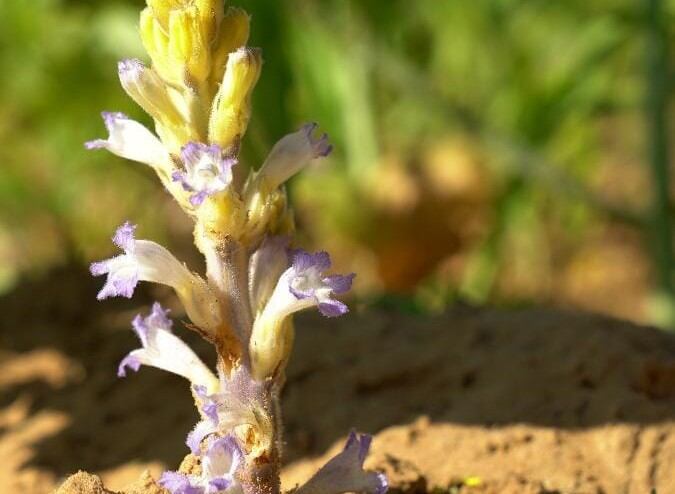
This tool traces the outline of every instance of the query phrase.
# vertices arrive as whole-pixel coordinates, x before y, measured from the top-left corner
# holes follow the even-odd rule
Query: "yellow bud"
[[[142,42],[153,63],[153,67],[163,79],[170,83],[177,84],[181,84],[181,80],[175,80],[174,71],[169,62],[168,57],[169,37],[156,18],[154,17],[152,9],[148,7],[141,12],[140,21],[140,33]]]
[[[292,232],[294,226],[293,217],[288,207],[286,194],[283,188],[279,188],[271,190],[260,189],[247,196],[247,203],[248,219],[246,227],[246,234],[243,240],[246,245],[254,245],[267,233],[274,235],[283,235]]]
[[[217,86],[222,80],[229,54],[233,52],[247,43],[249,37],[250,25],[250,16],[242,9],[230,7],[220,23],[212,54],[212,70],[210,78],[211,85],[214,92],[217,90]]]
[[[241,48],[229,55],[222,84],[214,100],[209,121],[209,142],[220,145],[224,149],[230,149],[236,145],[245,132],[250,118],[251,108],[250,98],[260,73],[262,62],[260,49]]]
[[[221,22],[224,16],[224,0],[195,0],[195,4],[198,8],[202,25],[204,26],[207,40],[211,42],[215,36],[218,26]]]
[[[169,15],[172,9],[175,9],[177,6],[175,1],[171,0],[147,0],[147,5],[152,11],[154,17],[160,24],[164,30],[168,30]]]
[[[171,11],[169,15],[169,61],[178,73],[182,72],[191,79],[197,82],[205,81],[210,71],[210,52],[209,45],[204,28],[200,22],[198,8],[194,7]]]
[[[291,352],[294,339],[294,330],[291,317],[287,317],[282,320],[266,318],[261,315],[255,321],[249,347],[253,376],[260,381],[272,376],[284,367]]]
[[[125,90],[133,100],[155,119],[166,125],[177,126],[182,125],[182,118],[171,99],[166,85],[153,69],[145,67],[139,60],[126,60],[118,63],[120,82]]]

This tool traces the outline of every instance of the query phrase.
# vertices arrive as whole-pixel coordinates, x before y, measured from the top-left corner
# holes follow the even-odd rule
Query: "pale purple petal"
[[[137,59],[124,59],[118,62],[118,74],[123,86],[125,86],[132,82],[138,81],[145,67],[141,61]]]
[[[207,487],[205,491],[206,494],[216,494],[227,489],[231,486],[233,482],[233,478],[222,477],[218,477],[220,478],[215,478],[210,480]]]
[[[212,194],[213,193],[203,190],[202,191],[196,192],[190,197],[190,202],[192,206],[196,207],[202,204],[204,200]]]
[[[103,139],[95,139],[93,140],[87,141],[83,144],[87,150],[93,150],[106,148],[108,145],[108,141]]]
[[[338,317],[347,313],[349,310],[347,305],[337,300],[330,299],[326,299],[326,300],[318,304],[318,308],[321,313],[322,314],[327,317]]]
[[[213,396],[209,395],[205,386],[193,386],[193,390],[201,402],[201,410],[207,418],[208,418],[216,424],[218,423],[218,408],[217,403]]]
[[[159,302],[154,302],[149,316],[145,318],[145,324],[156,328],[163,329],[168,331],[172,329],[173,324],[172,320],[167,317],[170,311],[169,309],[164,309]]]
[[[333,275],[323,278],[324,283],[330,287],[333,293],[338,294],[342,294],[348,292],[351,288],[356,273],[352,273],[347,275]]]
[[[127,259],[127,255],[122,255],[103,261],[95,262],[90,265],[90,271],[92,275],[97,276],[108,274],[106,282],[97,295],[97,299],[100,300],[111,297],[120,296],[127,298],[131,298],[138,283],[139,279],[138,267],[134,265],[133,260]]]
[[[331,262],[329,254],[325,251],[321,251],[313,254],[301,249],[296,249],[291,252],[292,256],[292,265],[296,272],[301,272],[311,268],[314,268],[320,271],[325,271],[331,267]]]
[[[151,328],[155,330],[158,329],[170,331],[173,325],[173,321],[168,318],[167,316],[170,311],[169,309],[163,309],[158,302],[154,302],[152,308],[150,315],[143,317],[139,314],[132,321],[132,327],[138,336],[143,346],[146,347],[148,343],[148,335],[151,330]]]
[[[112,239],[113,243],[123,250],[127,253],[132,253],[134,249],[135,240],[134,235],[137,226],[127,221],[117,229]]]
[[[347,492],[351,492],[375,494],[384,494],[388,487],[386,478],[382,473],[363,471],[363,464],[368,452],[372,437],[351,432],[344,450],[330,460],[304,485],[297,489],[297,494],[341,494]]]
[[[318,138],[314,137],[313,134],[318,125],[317,123],[313,122],[304,125],[301,129],[304,131],[312,149],[314,159],[315,158],[328,156],[332,150],[332,145],[329,143],[328,136],[325,132]]]
[[[231,435],[213,439],[209,444],[208,448],[202,460],[202,473],[208,479],[217,478],[225,476],[234,476],[238,469],[243,465],[244,459],[244,455],[236,439]]]
[[[126,114],[119,112],[109,112],[105,111],[100,114],[109,133],[114,132],[114,123],[116,119],[125,120],[131,120]],[[97,139],[85,142],[85,148],[89,150],[100,149],[109,147],[109,140],[103,139]]]
[[[95,262],[90,265],[90,271],[92,275],[97,276],[108,274],[106,282],[97,295],[97,300],[102,300],[109,297],[120,296],[128,298],[132,297],[135,288],[139,280],[139,267],[137,262],[133,255],[135,250],[135,246],[134,231],[136,226],[127,221],[122,226],[118,227],[112,239],[114,244],[124,251],[124,255],[117,256],[100,262]]]
[[[134,352],[129,353],[120,363],[118,367],[118,371],[117,373],[118,377],[126,377],[126,368],[129,368],[135,372],[139,370],[141,363],[139,359],[134,355]]]
[[[186,443],[192,453],[199,456],[201,443],[205,437],[217,431],[217,426],[210,420],[205,420],[197,423],[193,430],[188,435],[186,439]]]
[[[159,485],[165,488],[172,494],[204,494],[204,490],[201,486],[193,485],[189,477],[178,472],[170,471],[165,471],[158,481]]]

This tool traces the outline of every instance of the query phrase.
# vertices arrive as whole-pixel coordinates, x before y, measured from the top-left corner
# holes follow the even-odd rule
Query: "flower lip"
[[[174,182],[180,182],[184,190],[193,193],[190,197],[190,201],[193,206],[199,206],[208,197],[226,189],[232,181],[232,168],[237,162],[237,158],[225,156],[219,145],[209,145],[198,142],[189,142],[181,149],[181,156],[184,166],[184,170],[174,170],[171,176]]]
[[[168,310],[163,309],[159,303],[154,303],[150,315],[143,317],[139,315],[133,320],[132,325],[141,343],[141,348],[132,351],[119,363],[118,376],[125,377],[127,367],[137,372],[141,365],[153,366],[184,377],[197,386],[201,386],[205,389],[217,382],[217,378],[213,374],[192,350],[179,338],[171,332],[172,322],[167,316]]]
[[[362,492],[372,494],[384,494],[388,488],[388,482],[383,473],[363,470],[363,465],[371,444],[372,436],[365,434],[361,434],[351,431],[349,437],[343,450],[330,460],[304,485],[297,489],[297,494],[340,494],[346,492]]]
[[[318,123],[314,122],[310,122],[302,126],[301,129],[305,134],[308,141],[312,149],[314,158],[325,157],[329,155],[333,150],[333,146],[330,144],[328,134],[326,133],[321,134],[318,138],[313,136],[314,131],[318,128]]]
[[[133,58],[129,59],[124,59],[118,62],[118,72],[120,79],[127,80],[135,80],[139,78],[142,72],[145,68],[145,66],[140,60]]]
[[[159,139],[147,128],[120,112],[102,112],[101,114],[106,128],[109,134],[107,139],[97,139],[85,142],[85,148],[90,150],[101,149],[106,149],[118,156],[135,161],[147,164],[153,167],[163,169],[171,163],[171,158],[167,150]]]
[[[124,254],[103,261],[95,262],[90,265],[90,271],[92,275],[97,276],[108,274],[106,282],[97,295],[97,299],[100,300],[114,296],[122,296],[127,298],[131,298],[139,279],[139,268],[138,263],[134,255],[135,249],[135,241],[134,234],[136,226],[127,221],[117,229],[112,239],[114,244],[124,251]]]
[[[314,299],[321,313],[327,317],[336,317],[348,313],[348,307],[343,303],[330,297],[333,294],[344,294],[351,288],[355,274],[323,276],[323,272],[331,267],[331,261],[328,253],[323,251],[312,254],[302,250],[291,251],[292,265],[288,283],[289,290],[296,299],[300,301],[308,299]]]

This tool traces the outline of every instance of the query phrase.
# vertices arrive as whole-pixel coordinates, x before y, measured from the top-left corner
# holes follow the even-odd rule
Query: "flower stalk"
[[[136,226],[128,222],[117,229],[112,241],[123,253],[91,265],[91,274],[107,278],[97,298],[132,297],[138,283],[145,280],[172,287],[191,321],[188,326],[214,345],[218,356],[214,373],[174,332],[168,312],[155,302],[149,315],[135,317],[132,326],[142,345],[122,359],[117,373],[121,378],[147,364],[182,376],[190,382],[200,420],[187,436],[186,445],[199,462],[196,471],[167,471],[158,481],[170,494],[278,494],[283,431],[279,399],[294,340],[293,313],[316,307],[325,317],[338,317],[348,312],[348,306],[334,297],[349,292],[354,275],[327,274],[332,264],[327,252],[310,253],[290,247],[295,226],[283,184],[312,161],[326,157],[332,151],[326,134],[320,134],[313,122],[280,139],[257,171],[240,163],[237,155],[251,116],[251,95],[262,70],[261,50],[247,47],[250,18],[242,9],[224,7],[222,0],[149,0],[140,17],[140,33],[151,63],[133,59],[120,61],[117,69],[123,90],[153,118],[155,132],[119,113],[107,112],[102,115],[109,137],[86,142],[87,149],[106,149],[114,154],[150,166],[171,195],[194,222],[194,243],[207,262],[204,276],[194,273],[163,247],[149,240],[136,239]],[[383,475],[362,470],[370,442],[370,436],[351,434],[344,451],[331,460],[299,491],[309,494],[340,494],[344,492],[384,493],[387,485]]]

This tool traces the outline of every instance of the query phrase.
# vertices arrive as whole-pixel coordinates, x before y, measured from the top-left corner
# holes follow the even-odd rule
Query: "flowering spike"
[[[119,156],[151,165],[165,187],[194,222],[194,242],[206,259],[206,277],[197,276],[156,242],[135,239],[136,226],[128,222],[118,228],[112,241],[122,252],[115,257],[91,264],[92,275],[108,275],[96,298],[131,297],[139,281],[151,281],[173,287],[196,331],[215,346],[218,356],[217,377],[173,331],[168,312],[156,302],[147,316],[137,315],[131,323],[141,345],[122,359],[117,370],[120,377],[147,364],[189,379],[200,418],[185,442],[199,463],[198,474],[166,471],[158,483],[172,494],[247,494],[280,492],[280,423],[278,400],[293,342],[292,313],[315,306],[327,318],[348,313],[348,307],[334,297],[350,290],[355,275],[326,274],[332,265],[327,252],[288,251],[295,225],[283,184],[315,159],[325,157],[333,150],[326,135],[312,122],[278,140],[258,172],[234,174],[233,170],[251,113],[251,95],[261,73],[262,51],[245,46],[249,33],[250,16],[238,8],[225,9],[222,0],[148,0],[140,18],[140,37],[152,63],[149,67],[136,59],[123,59],[118,65],[119,82],[130,97],[154,119],[154,133],[121,113],[102,114],[109,136],[86,143],[88,149],[104,148]],[[371,436],[351,434],[344,451],[331,460],[298,492],[302,494],[338,494],[349,491],[383,494],[387,483],[381,474],[362,471]]]

